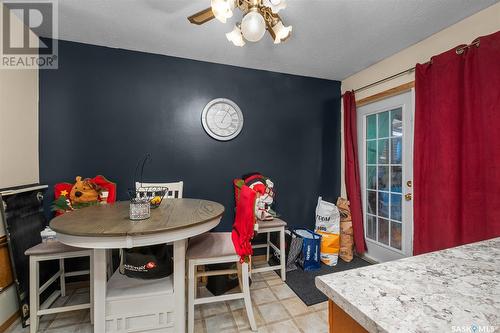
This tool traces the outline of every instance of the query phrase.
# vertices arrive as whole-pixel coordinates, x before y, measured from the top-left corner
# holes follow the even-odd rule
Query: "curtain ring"
[[[477,38],[470,43],[472,44],[457,47],[456,50],[455,49],[457,55],[460,55],[464,53],[465,49],[469,48],[473,46],[475,46],[478,48],[480,44],[480,38]]]

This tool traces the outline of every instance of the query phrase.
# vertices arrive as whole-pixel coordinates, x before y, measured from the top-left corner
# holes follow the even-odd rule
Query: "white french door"
[[[358,137],[361,184],[363,207],[365,236],[367,247],[366,257],[379,262],[383,262],[398,259],[412,255],[413,249],[412,167],[413,163],[413,91],[405,93],[363,106],[358,109]]]

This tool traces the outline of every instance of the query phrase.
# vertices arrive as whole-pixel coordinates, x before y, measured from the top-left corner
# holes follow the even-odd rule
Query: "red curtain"
[[[354,92],[346,92],[343,97],[344,115],[344,132],[345,154],[345,179],[347,196],[350,203],[355,246],[357,253],[362,254],[366,251],[366,245],[364,235],[363,218],[361,196],[361,190],[358,157],[357,132],[357,126],[356,105]]]
[[[500,236],[500,32],[479,38],[479,47],[472,45],[459,55],[455,49],[433,57],[431,63],[416,65],[416,97],[414,155],[414,254],[419,254]]]

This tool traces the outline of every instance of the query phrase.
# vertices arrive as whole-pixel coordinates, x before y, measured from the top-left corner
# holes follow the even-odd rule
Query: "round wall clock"
[[[204,108],[202,114],[202,125],[208,135],[217,140],[226,141],[233,139],[240,133],[243,127],[243,115],[237,104],[228,99],[222,98],[211,100]]]

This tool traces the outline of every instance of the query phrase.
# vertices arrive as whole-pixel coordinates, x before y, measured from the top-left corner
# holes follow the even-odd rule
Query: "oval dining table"
[[[157,209],[152,209],[150,218],[139,221],[130,221],[129,216],[129,201],[88,207],[83,209],[71,211],[54,218],[50,223],[50,227],[57,233],[57,239],[64,244],[76,247],[93,249],[93,257],[91,261],[93,276],[93,309],[94,333],[105,333],[106,308],[107,266],[106,251],[110,249],[131,248],[159,244],[173,243],[173,292],[176,306],[173,313],[174,332],[185,332],[185,316],[186,312],[185,293],[185,265],[186,243],[188,238],[207,232],[218,225],[224,212],[224,206],[218,203],[205,200],[184,198],[180,199],[174,199],[166,198]]]

